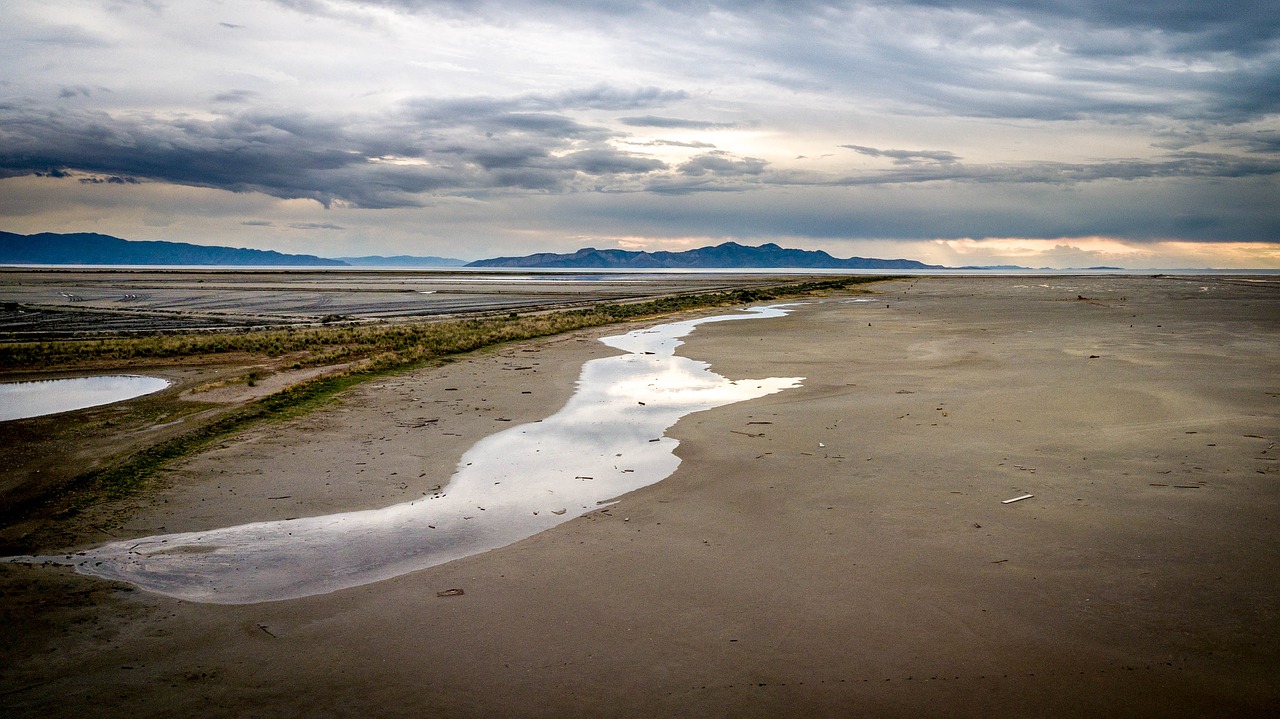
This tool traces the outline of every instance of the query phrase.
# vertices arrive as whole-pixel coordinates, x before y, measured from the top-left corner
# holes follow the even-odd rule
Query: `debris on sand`
[[[1017,502],[1031,498],[1036,495],[1030,494],[1025,494],[1020,496],[1004,500],[1002,500],[1001,504],[1009,504]]]

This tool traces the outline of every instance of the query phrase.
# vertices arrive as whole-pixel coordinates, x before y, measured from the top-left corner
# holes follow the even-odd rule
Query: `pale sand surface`
[[[0,565],[0,705],[5,716],[237,717],[449,716],[1269,716],[1280,710],[1280,466],[1280,286],[1231,278],[1069,278],[908,279],[881,285],[875,302],[824,299],[783,318],[701,326],[680,351],[728,377],[805,376],[804,387],[687,417],[672,430],[684,462],[673,476],[614,505],[512,546],[377,584],[299,600],[242,606],[187,604],[50,568]],[[583,360],[613,352],[592,339],[614,328],[501,349],[360,388],[334,408],[286,425],[259,430],[179,466],[166,489],[82,519],[122,537],[381,506],[418,496],[447,480],[462,452],[486,434],[548,415],[566,401]]]

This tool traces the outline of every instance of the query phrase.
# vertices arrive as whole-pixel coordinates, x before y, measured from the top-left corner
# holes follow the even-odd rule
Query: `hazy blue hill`
[[[773,243],[756,246],[745,246],[730,241],[720,245],[704,247],[681,252],[651,252],[585,248],[570,254],[540,253],[519,257],[502,257],[469,262],[468,267],[586,268],[670,269],[685,268],[697,269],[729,268],[892,269],[937,269],[941,267],[907,259],[836,258],[825,252],[783,248]]]
[[[345,262],[308,255],[285,254],[273,251],[200,245],[162,241],[132,241],[96,233],[43,233],[28,235],[0,232],[0,264],[19,264],[151,265],[295,266],[345,266]]]
[[[465,260],[430,256],[415,256],[399,255],[397,256],[381,256],[341,257],[336,259],[351,266],[364,267],[458,267],[467,264]]]

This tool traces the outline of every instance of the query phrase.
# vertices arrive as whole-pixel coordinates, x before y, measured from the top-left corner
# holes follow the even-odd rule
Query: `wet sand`
[[[610,506],[508,547],[379,583],[297,600],[238,606],[184,603],[52,568],[1,565],[0,703],[7,716],[888,716],[1269,716],[1280,706],[1280,540],[1273,531],[1280,509],[1280,355],[1280,286],[1237,278],[1070,278],[909,279],[881,285],[873,303],[832,297],[783,318],[702,326],[680,351],[728,377],[804,376],[803,387],[689,416],[672,429],[682,462],[675,474]],[[618,331],[606,328],[501,350],[359,388],[331,410],[246,435],[177,467],[165,489],[78,519],[83,541],[202,529],[243,522],[378,507],[417,496],[448,480],[461,454],[483,435],[552,413],[568,399],[581,362],[613,352],[593,338]]]

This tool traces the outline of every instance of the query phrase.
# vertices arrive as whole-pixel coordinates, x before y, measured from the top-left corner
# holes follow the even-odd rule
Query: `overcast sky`
[[[584,247],[681,250],[727,240],[826,250],[838,256],[904,257],[951,265],[1008,262],[1033,266],[1280,267],[1280,4],[1272,0],[882,0],[858,3],[811,0],[56,0],[0,1],[0,229],[21,233],[97,231],[132,239],[163,239],[335,256],[413,254],[467,259]]]

